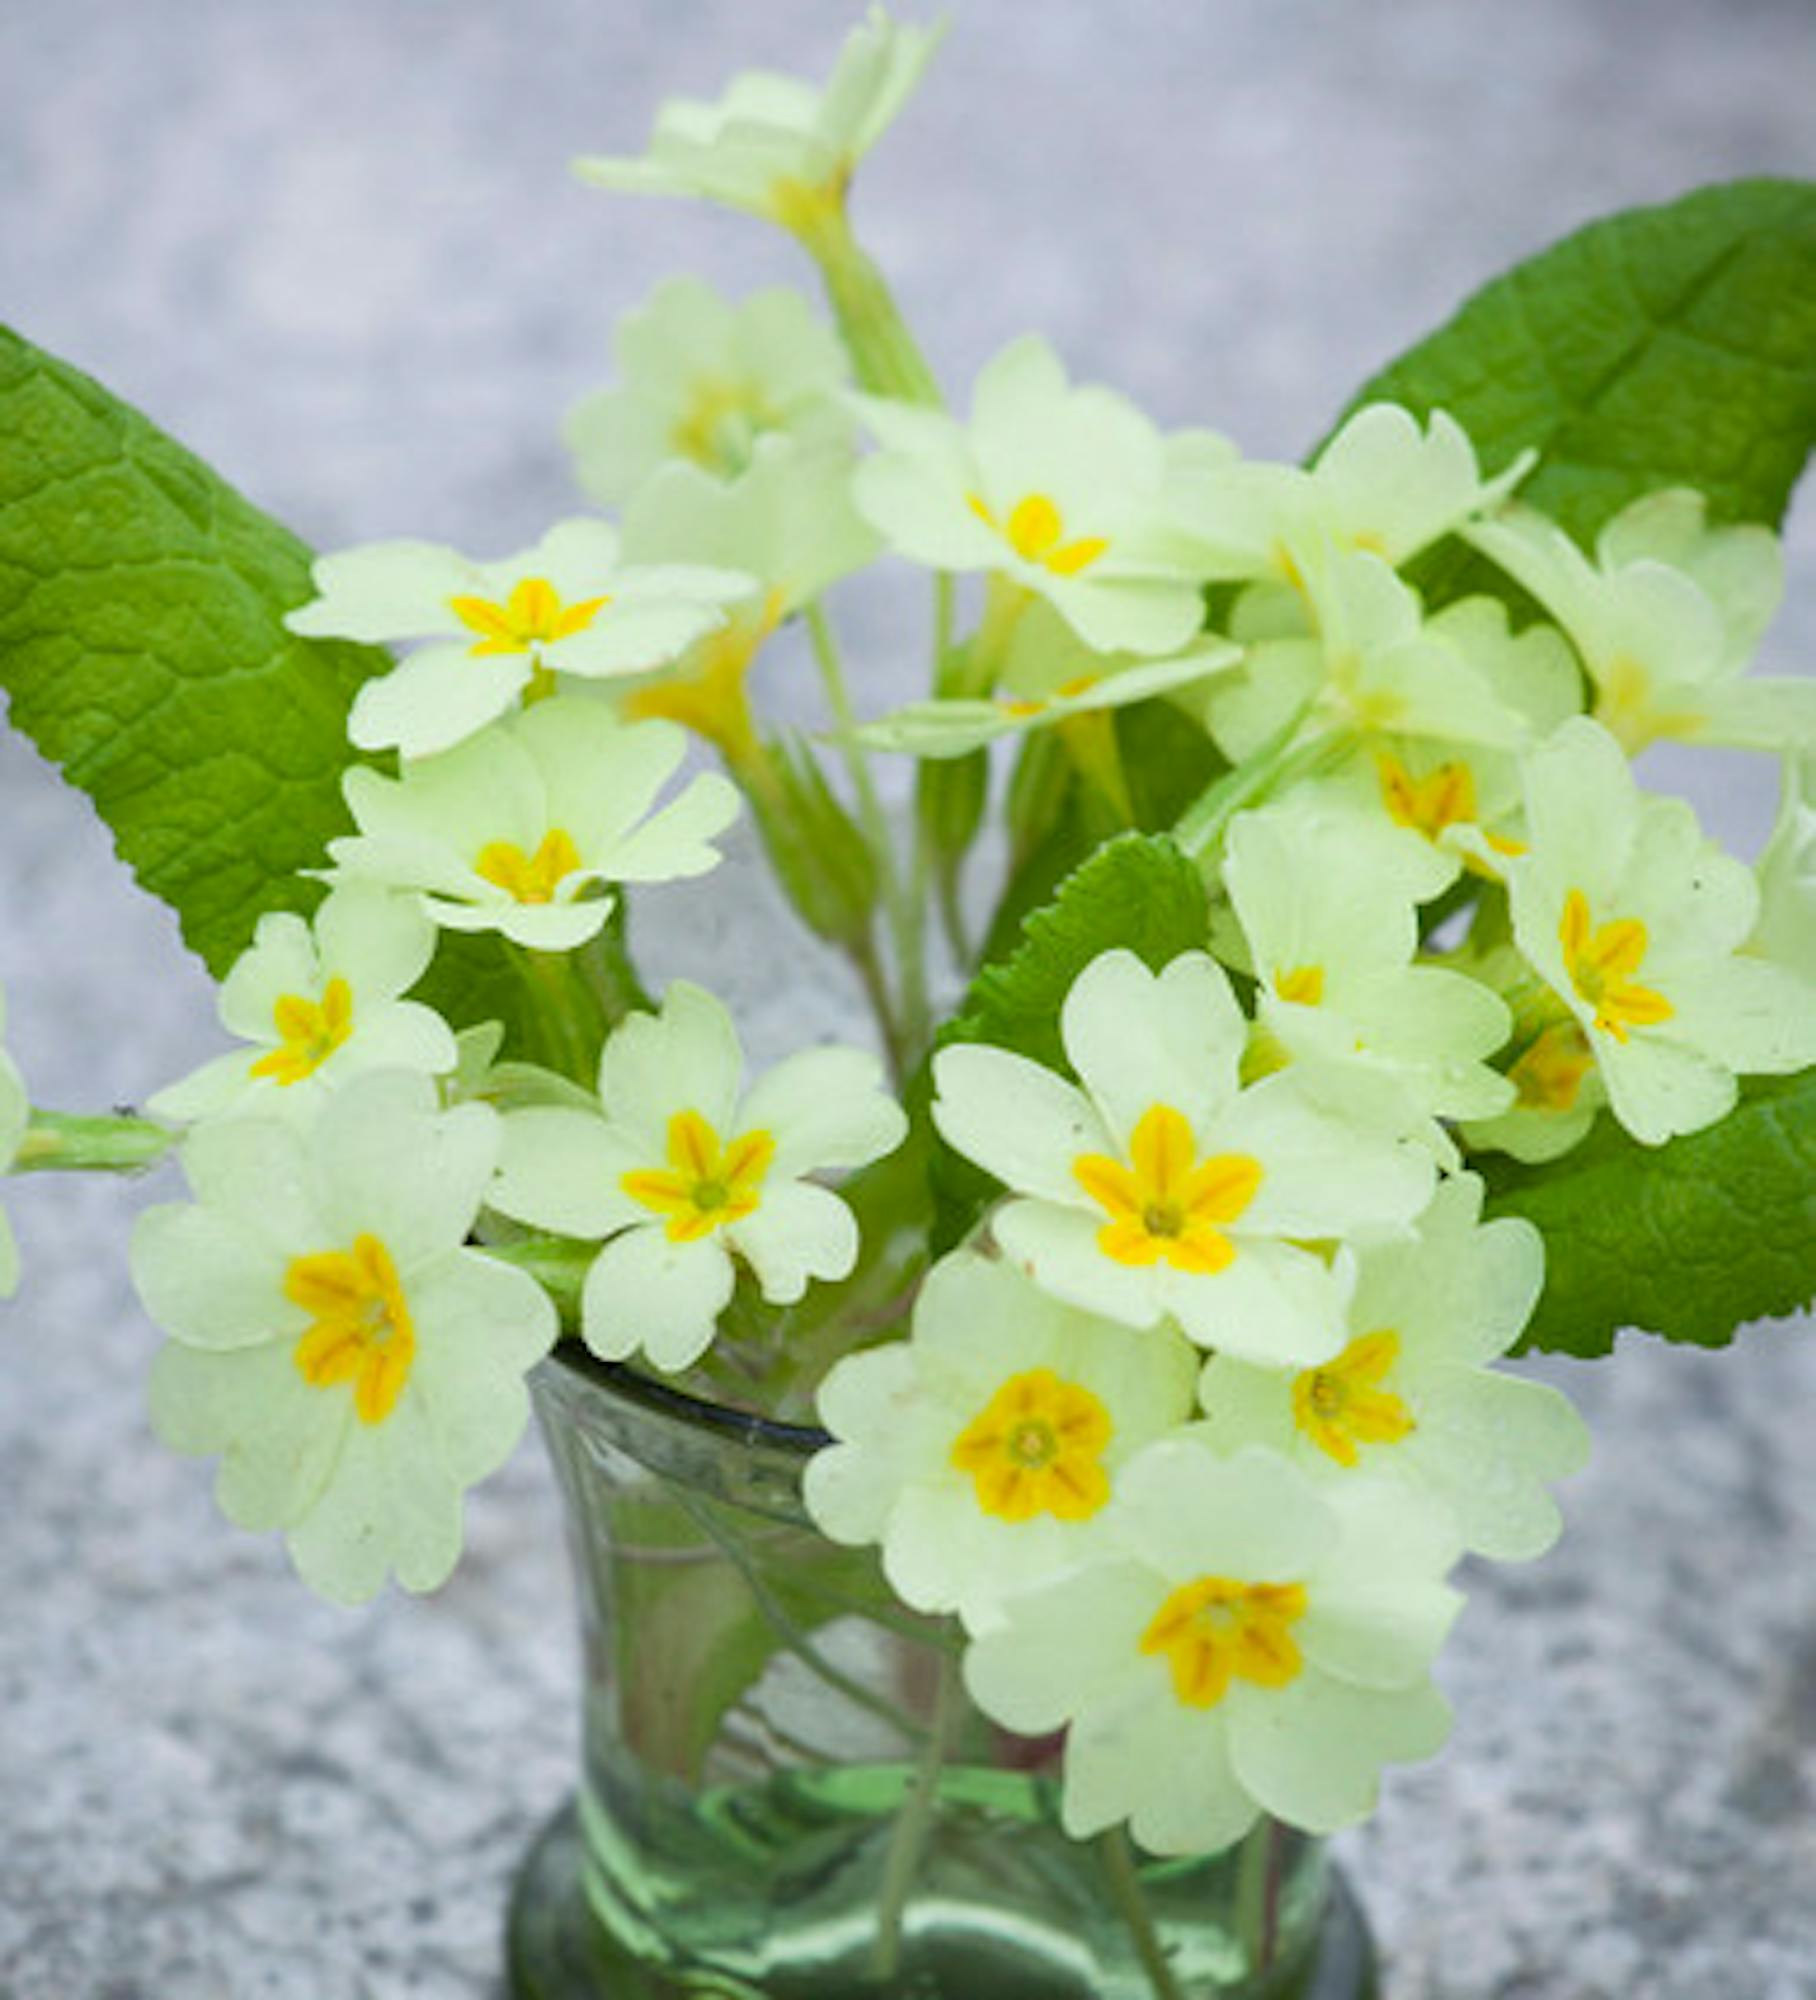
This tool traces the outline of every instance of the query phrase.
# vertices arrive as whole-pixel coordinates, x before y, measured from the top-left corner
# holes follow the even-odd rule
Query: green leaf
[[[242,950],[263,911],[311,908],[321,890],[295,871],[324,862],[326,840],[348,828],[339,779],[349,758],[344,721],[355,687],[390,663],[378,650],[301,638],[284,630],[282,615],[311,596],[308,550],[144,418],[85,376],[0,327],[0,684],[9,696],[11,720],[93,800],[141,884],[175,908],[187,942],[218,977]]]
[[[1676,1342],[1720,1347],[1750,1320],[1793,1313],[1816,1299],[1816,1070],[1746,1085],[1738,1107],[1718,1124],[1655,1149],[1641,1147],[1607,1119],[1574,1153],[1543,1169],[1507,1168],[1493,1174],[1489,1213],[1524,1216],[1540,1228],[1547,1246],[1547,1283],[1524,1345],[1588,1358],[1611,1352],[1618,1330],[1635,1326]]]
[[[1026,918],[1019,943],[1006,958],[985,966],[972,982],[964,1006],[941,1038],[943,1042],[984,1042],[1011,1049],[1057,1069],[1066,1068],[1059,1024],[1060,1008],[1071,985],[1092,959],[1118,946],[1133,951],[1156,972],[1182,952],[1208,946],[1208,899],[1194,864],[1165,836],[1128,833],[1104,843],[1065,879],[1052,901]]]
[[[1543,456],[1520,493],[1588,544],[1608,517],[1639,496],[1664,486],[1689,485],[1707,494],[1714,519],[1778,523],[1816,439],[1816,183],[1757,179],[1708,187],[1670,204],[1628,211],[1589,225],[1486,285],[1443,327],[1364,384],[1351,408],[1376,400],[1398,401],[1420,415],[1443,407],[1468,430],[1488,471],[1499,469],[1530,446]],[[1516,595],[1488,564],[1453,542],[1433,553],[1414,573],[1435,603],[1482,588],[1506,597]]]

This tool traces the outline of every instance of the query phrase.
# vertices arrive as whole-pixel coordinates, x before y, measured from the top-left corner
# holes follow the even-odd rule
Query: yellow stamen
[[[722,627],[694,645],[679,670],[629,693],[622,708],[628,719],[663,718],[679,722],[715,746],[735,770],[741,770],[757,753],[757,734],[746,691],[747,673],[758,651],[779,622],[784,604],[780,590],[771,590],[758,611],[737,613]]]
[[[1274,992],[1281,1001],[1316,1007],[1322,1001],[1325,982],[1324,968],[1319,965],[1310,965],[1276,972],[1273,983]]]
[[[1559,937],[1566,968],[1579,998],[1595,1010],[1594,1025],[1624,1043],[1633,1027],[1653,1027],[1673,1017],[1674,1008],[1663,995],[1634,981],[1650,942],[1645,924],[1636,918],[1615,919],[1595,927],[1585,893],[1574,888],[1567,894],[1560,922]]]
[[[1046,1513],[1066,1521],[1086,1520],[1109,1501],[1109,1481],[1100,1461],[1114,1431],[1104,1404],[1088,1390],[1043,1368],[1020,1373],[1006,1381],[953,1445],[951,1463],[974,1478],[978,1504],[986,1514],[1016,1524]]]
[[[1380,1386],[1398,1360],[1401,1344],[1395,1332],[1384,1330],[1357,1337],[1334,1359],[1317,1368],[1299,1372],[1292,1386],[1294,1424],[1331,1458],[1347,1468],[1357,1465],[1359,1444],[1392,1443],[1404,1438],[1417,1426],[1403,1399]]]
[[[298,1341],[292,1359],[310,1387],[325,1389],[352,1382],[356,1414],[368,1426],[382,1423],[396,1406],[412,1369],[416,1342],[405,1293],[386,1244],[370,1234],[360,1234],[349,1250],[302,1255],[290,1261],[283,1286],[286,1297],[312,1315],[312,1324]]]
[[[274,1018],[281,1045],[252,1063],[250,1074],[257,1078],[270,1078],[285,1088],[312,1076],[353,1034],[353,999],[348,981],[338,976],[327,981],[319,1003],[300,995],[284,995],[275,1002]]]
[[[676,1114],[669,1121],[667,1144],[668,1169],[637,1169],[622,1175],[621,1188],[636,1201],[665,1218],[668,1238],[679,1243],[699,1240],[725,1224],[736,1222],[756,1211],[763,1183],[777,1146],[770,1132],[758,1128],[722,1143],[708,1120],[691,1108]]]
[[[1056,503],[1047,494],[1036,492],[1023,496],[1010,511],[1006,521],[999,521],[985,500],[974,492],[967,497],[970,509],[1001,535],[1020,558],[1059,576],[1074,576],[1094,563],[1108,550],[1106,537],[1085,537],[1066,542],[1062,515]]]
[[[519,903],[542,905],[552,902],[560,882],[582,865],[574,840],[564,829],[555,828],[546,833],[533,856],[526,856],[521,848],[510,841],[494,841],[484,846],[474,864],[476,875],[507,892]]]
[[[555,587],[544,578],[528,578],[516,584],[503,604],[476,596],[456,596],[448,602],[463,624],[480,636],[469,650],[474,657],[524,653],[587,629],[611,598],[604,595],[565,606]]]
[[[1177,1699],[1185,1706],[1209,1709],[1222,1699],[1234,1678],[1275,1689],[1288,1685],[1302,1670],[1302,1657],[1290,1629],[1308,1608],[1305,1587],[1295,1584],[1248,1583],[1212,1575],[1175,1588],[1144,1632],[1141,1644],[1143,1655],[1165,1654]]]
[[[1575,1106],[1583,1080],[1594,1065],[1594,1055],[1578,1024],[1573,1020],[1547,1026],[1519,1056],[1506,1072],[1516,1088],[1519,1107],[1532,1110],[1567,1111]]]
[[[1146,1111],[1131,1135],[1129,1164],[1104,1155],[1081,1155],[1073,1161],[1073,1172],[1081,1187],[1111,1218],[1099,1232],[1098,1243],[1104,1254],[1125,1265],[1146,1266],[1162,1261],[1174,1268],[1200,1274],[1215,1274],[1233,1262],[1237,1250],[1219,1226],[1237,1220],[1251,1204],[1263,1178],[1260,1163],[1247,1155],[1221,1153],[1198,1161],[1189,1121],[1176,1109],[1159,1104]]]
[[[750,465],[757,436],[779,427],[782,418],[755,381],[704,377],[693,382],[686,412],[673,427],[669,437],[675,452],[724,477],[735,477]]]
[[[1476,822],[1477,798],[1473,773],[1466,763],[1455,761],[1438,764],[1421,779],[1415,778],[1401,760],[1387,752],[1376,758],[1382,801],[1393,820],[1435,842],[1447,827]]]

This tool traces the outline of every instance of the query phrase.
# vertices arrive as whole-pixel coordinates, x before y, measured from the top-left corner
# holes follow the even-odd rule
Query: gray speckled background
[[[563,172],[572,151],[634,148],[661,93],[709,89],[741,63],[821,68],[855,8],[832,1],[15,0],[0,13],[0,313],[130,397],[320,545],[409,532],[502,551],[573,504],[554,430],[561,409],[602,373],[609,319],[669,270],[695,265],[734,289],[797,273],[791,250],[743,219],[583,192]],[[0,1324],[0,1991],[10,2000],[473,2000],[496,1993],[498,1919],[509,1868],[571,1775],[575,1668],[553,1497],[533,1446],[473,1503],[467,1560],[443,1595],[344,1615],[305,1596],[273,1544],[233,1533],[212,1514],[206,1470],[154,1448],[139,1403],[154,1338],[126,1292],[121,1242],[142,1190],[35,1183],[10,1192],[31,1276]],[[1136,392],[1164,421],[1215,421],[1253,450],[1296,454],[1359,379],[1499,266],[1596,213],[1739,172],[1816,170],[1816,28],[1804,0],[1332,4],[1149,0],[1039,7],[969,1],[929,85],[864,173],[859,218],[954,383],[1024,327],[1044,326],[1080,369]],[[1376,1919],[1399,2000],[1793,2000],[1816,1993],[1816,1499],[1809,1439],[1816,1356],[1805,1329],[1758,1328],[1717,1358],[1631,1342],[1611,1367],[1555,1371],[1587,1404],[1600,1441],[1563,1550],[1539,1568],[1485,1577],[1444,1667],[1461,1719],[1442,1760],[1393,1780],[1379,1819],[1344,1844]],[[9,1038],[44,1100],[72,1105],[136,1098],[212,1049],[208,986],[76,801],[15,742],[0,744],[0,969],[13,1005]],[[797,955],[747,864],[654,903],[644,928],[656,972],[707,971],[736,998],[766,1053],[853,1013],[836,969]],[[1745,849],[1771,816],[1765,768],[1712,756],[1693,776],[1699,803]],[[913,665],[896,623],[922,600],[898,589],[846,614],[880,702]],[[1775,663],[1805,664],[1816,632],[1816,563],[1805,513]]]

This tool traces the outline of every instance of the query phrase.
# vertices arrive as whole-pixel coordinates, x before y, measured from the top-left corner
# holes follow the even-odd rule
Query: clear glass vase
[[[1081,1844],[1059,1825],[1058,1744],[1010,1737],[972,1707],[961,1689],[954,1629],[906,1612],[883,1585],[872,1555],[836,1547],[814,1529],[800,1504],[800,1470],[822,1435],[703,1402],[565,1348],[532,1378],[537,1409],[565,1497],[584,1639],[584,1740],[580,1790],[533,1847],[513,1892],[507,1939],[512,1990],[521,2000],[762,1995],[768,2000],[1236,2000],[1351,2000],[1374,1993],[1372,1949],[1355,1903],[1318,1842],[1265,1822],[1240,1848],[1218,1858],[1156,1861],[1136,1853],[1120,1832]]]

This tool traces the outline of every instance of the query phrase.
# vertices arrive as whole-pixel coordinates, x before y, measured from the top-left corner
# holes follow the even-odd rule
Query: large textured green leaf
[[[347,827],[338,781],[348,757],[344,719],[354,688],[389,661],[373,649],[302,639],[283,629],[282,614],[310,596],[309,551],[188,453],[86,376],[0,328],[0,675],[14,723],[93,800],[141,883],[176,909],[187,941],[218,976],[245,945],[262,911],[310,906],[320,891],[295,871],[322,863],[326,839]]]
[[[1580,1149],[1546,1169],[1509,1169],[1496,1178],[1490,1212],[1525,1216],[1542,1230],[1547,1246],[1547,1284],[1525,1344],[1586,1357],[1607,1354],[1622,1327],[1639,1327],[1676,1341],[1719,1347],[1750,1320],[1795,1312],[1816,1298],[1816,1072],[1752,1083],[1735,1111],[1717,1125],[1654,1150],[1639,1146],[1606,1120]]]
[[[1759,179],[1708,187],[1670,204],[1628,211],[1591,224],[1486,285],[1444,326],[1364,384],[1354,403],[1392,399],[1420,413],[1444,407],[1468,430],[1489,470],[1531,446],[1543,456],[1521,493],[1587,543],[1607,517],[1641,494],[1666,485],[1690,485],[1708,494],[1715,518],[1777,523],[1816,439],[1816,183]],[[1452,545],[1429,562],[1419,579],[1436,599],[1498,585],[1495,571]]]
[[[1066,1067],[1059,1029],[1059,1010],[1074,979],[1101,953],[1119,947],[1132,950],[1157,972],[1181,952],[1207,946],[1208,910],[1203,882],[1195,866],[1164,836],[1129,833],[1106,842],[1065,879],[1052,901],[1025,918],[1019,943],[1005,958],[984,967],[975,978],[961,1010],[941,1040],[983,1042],[1009,1048],[1055,1068]]]

